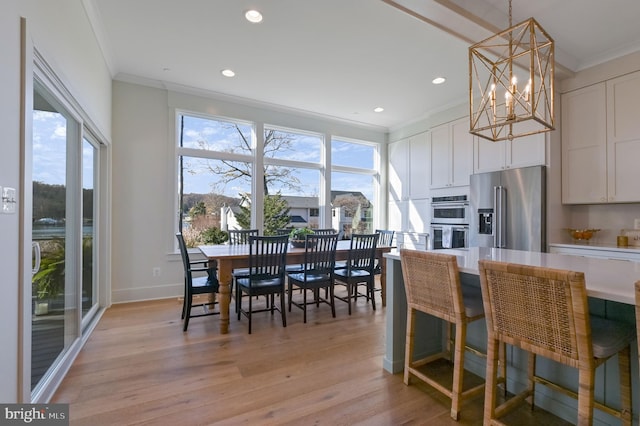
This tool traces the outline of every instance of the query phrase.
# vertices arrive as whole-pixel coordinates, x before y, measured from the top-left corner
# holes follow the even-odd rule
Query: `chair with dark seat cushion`
[[[622,424],[630,425],[632,421],[631,400],[630,344],[636,333],[633,324],[590,315],[584,273],[572,271],[485,260],[479,260],[481,286],[488,333],[487,350],[486,386],[484,410],[484,424],[500,424],[499,419],[525,400],[534,406],[535,385],[539,383],[570,396],[577,397],[578,403],[576,424],[592,425],[594,407],[621,419]],[[527,385],[525,389],[499,405],[495,393],[495,373],[497,346],[501,342],[511,345],[528,353]],[[619,393],[620,402],[615,408],[610,406],[611,398],[607,395],[606,404],[595,400],[596,368],[616,355],[618,359]],[[553,374],[542,377],[536,370],[536,356],[542,356],[578,370],[577,392],[566,388],[566,383],[560,383]]]
[[[249,320],[248,331],[251,335],[252,327],[252,318],[254,313],[270,311],[272,315],[276,309],[281,313],[283,326],[286,327],[285,297],[285,276],[286,256],[288,245],[288,236],[249,236],[249,263],[248,274],[236,277],[235,291],[238,310],[238,320],[244,314]],[[264,309],[253,309],[254,296],[265,296],[269,301]],[[244,309],[242,305],[242,295],[248,295],[248,309]],[[280,296],[280,308],[276,307],[274,301],[276,293]]]
[[[329,229],[314,229],[314,233],[318,235],[329,235],[336,234],[337,236],[337,231],[331,228],[327,228]]]
[[[211,264],[206,260],[191,261],[188,252],[184,239],[181,233],[177,233],[176,236],[178,242],[184,269],[184,292],[182,313],[183,325],[183,331],[187,331],[190,318],[205,316],[215,315],[219,314],[219,311],[212,311],[216,303],[214,294],[218,292],[219,284],[217,277],[217,268]],[[205,302],[193,305],[193,295],[210,294],[213,301]],[[197,314],[192,313],[192,309],[196,307],[201,307],[204,312]],[[203,273],[206,272],[207,276],[194,276],[194,273]],[[199,268],[194,265],[201,265]]]
[[[227,231],[229,236],[228,243],[232,245],[243,244],[249,244],[249,236],[256,236],[260,233],[258,229],[231,229]]]
[[[396,231],[390,230],[381,230],[379,229],[374,231],[379,235],[377,246],[386,246],[391,247],[393,243],[393,239]],[[376,257],[376,261],[374,273],[378,276],[381,272],[380,259]]]
[[[234,245],[249,244],[249,236],[256,236],[260,233],[258,229],[230,229],[227,231],[228,235],[228,239],[227,243],[230,245]],[[234,270],[232,275],[233,279],[233,284],[235,288],[235,281],[237,277],[248,276],[248,268],[238,268]],[[238,311],[238,307],[240,302],[236,299],[236,314]]]
[[[373,309],[376,310],[375,301],[373,297],[375,257],[378,238],[379,234],[352,234],[346,267],[335,268],[334,273],[335,280],[334,281],[335,285],[345,285],[347,291],[346,296],[334,296],[338,299],[348,303],[349,316],[351,313],[352,299],[357,299],[359,285],[366,285],[366,290],[367,300],[371,300]]]
[[[323,235],[317,234],[305,235],[305,251],[303,267],[302,271],[288,273],[288,307],[290,312],[293,304],[303,310],[304,323],[307,323],[307,305],[325,303],[330,305],[334,319],[335,317],[335,308],[333,283],[334,277],[335,258],[338,234],[336,233]],[[303,302],[295,302],[292,297],[292,291],[294,286],[298,287],[302,290],[303,296]],[[308,290],[312,290],[314,297],[313,301],[307,302],[307,296]],[[320,289],[325,289],[325,294],[329,294],[324,298],[320,298]]]

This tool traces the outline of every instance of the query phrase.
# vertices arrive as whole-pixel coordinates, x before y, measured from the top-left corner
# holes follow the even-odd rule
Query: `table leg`
[[[220,259],[218,262],[219,284],[220,282],[219,292],[220,298],[219,302],[220,314],[220,334],[228,334],[229,318],[229,308],[231,299],[232,283],[232,267],[231,263]]]

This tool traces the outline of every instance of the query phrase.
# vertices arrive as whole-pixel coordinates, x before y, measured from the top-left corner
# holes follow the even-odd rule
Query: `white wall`
[[[113,206],[112,299],[114,303],[177,296],[182,294],[182,265],[174,247],[177,222],[175,146],[176,142],[175,110],[189,111],[318,132],[385,144],[387,134],[377,130],[271,108],[267,109],[254,105],[242,104],[202,94],[146,86],[134,81],[114,81],[113,86]],[[153,277],[153,268],[160,268],[160,277]]]
[[[20,27],[20,17],[26,17],[28,29],[34,44],[50,63],[58,75],[80,102],[105,135],[110,135],[111,119],[111,78],[89,26],[80,0],[5,0],[0,7],[0,56],[2,63],[0,70],[0,126],[3,135],[0,144],[0,186],[21,188],[20,165]],[[0,402],[19,402],[18,380],[20,368],[19,337],[19,302],[18,297],[20,269],[18,253],[20,249],[18,236],[19,218],[24,200],[18,199],[18,212],[13,215],[0,215],[0,241],[2,253],[0,261],[2,297],[0,301],[0,340],[4,346],[0,353]]]
[[[0,68],[0,125],[2,131],[2,140],[0,144],[0,186],[11,186],[19,189],[19,167],[20,163],[19,148],[19,90],[20,86],[19,71],[19,30],[18,0],[3,6],[0,15],[0,55],[3,64]],[[18,261],[18,215],[0,215],[0,245],[1,249],[0,266],[2,277],[0,284],[2,295],[0,313],[0,339],[3,343],[3,348],[0,352],[0,401],[7,402],[16,401],[18,392]]]

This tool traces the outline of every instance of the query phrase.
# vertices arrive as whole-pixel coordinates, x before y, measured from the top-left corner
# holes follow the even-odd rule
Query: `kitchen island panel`
[[[484,248],[438,250],[438,253],[449,253],[457,256],[462,284],[479,286],[477,261],[482,258],[585,272],[590,311],[594,314],[635,324],[635,304],[633,283],[640,279],[640,263],[590,258],[565,255]],[[386,344],[383,367],[391,373],[403,372],[407,308],[399,252],[395,250],[387,254],[387,320]],[[597,369],[595,395],[598,400],[617,405],[619,398],[619,382],[617,356]],[[577,401],[543,386],[536,386],[536,405],[549,411],[569,421],[575,421]],[[523,389],[526,385],[526,372],[527,360],[526,353],[509,346],[507,350],[508,368],[508,384],[510,392]],[[578,379],[576,370],[538,356],[537,369],[545,376],[571,388],[577,389]],[[431,321],[424,319],[426,326],[418,329],[426,354],[439,352],[442,343],[444,323],[432,317]],[[631,349],[631,366],[634,424],[638,424],[640,385],[637,345],[633,343]],[[484,320],[471,323],[466,342],[482,349],[486,348],[486,326]],[[466,353],[465,368],[481,377],[485,377],[485,360]],[[596,409],[594,415],[594,424],[617,424],[616,419]]]

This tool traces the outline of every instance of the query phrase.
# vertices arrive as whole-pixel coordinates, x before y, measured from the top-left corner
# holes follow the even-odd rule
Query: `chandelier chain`
[[[509,0],[508,5],[509,3],[509,10],[508,8],[509,18],[509,27],[511,27],[513,26],[512,19],[512,0]]]

